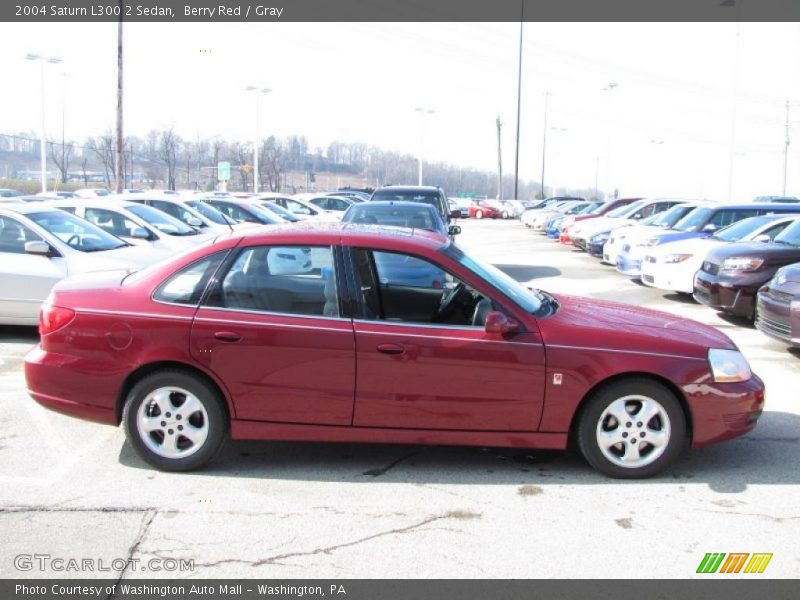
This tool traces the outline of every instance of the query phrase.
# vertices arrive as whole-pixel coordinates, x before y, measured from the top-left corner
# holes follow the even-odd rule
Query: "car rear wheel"
[[[583,411],[578,422],[577,440],[582,454],[595,469],[613,478],[642,478],[654,475],[670,465],[681,454],[687,438],[685,417],[682,407],[672,392],[664,386],[652,380],[637,378],[615,383],[604,388],[595,394]]]
[[[221,448],[227,436],[228,420],[219,393],[210,385],[198,377],[181,371],[171,370],[152,374],[139,381],[131,390],[127,397],[123,412],[123,422],[127,439],[136,452],[145,462],[165,471],[186,471],[198,468],[213,459]]]
[[[482,219],[483,217],[483,211],[481,210],[477,210],[475,214],[475,217],[478,219]]]

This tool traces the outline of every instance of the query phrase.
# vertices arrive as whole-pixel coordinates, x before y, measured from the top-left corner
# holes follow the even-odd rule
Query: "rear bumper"
[[[74,357],[45,352],[37,345],[26,357],[24,366],[28,392],[33,399],[46,408],[74,417],[111,425],[117,425],[116,410],[116,392],[120,387],[124,378],[122,374],[101,374],[93,371],[91,389],[87,391],[87,378],[82,375],[83,367],[88,367]]]
[[[763,411],[765,399],[765,388],[761,379],[754,374],[752,378],[745,382],[718,384],[690,384],[682,387],[691,408],[693,432],[692,446],[697,447],[734,438],[751,431],[756,425]]]

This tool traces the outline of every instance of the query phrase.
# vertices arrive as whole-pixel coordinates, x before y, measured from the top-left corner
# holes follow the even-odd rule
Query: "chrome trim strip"
[[[325,315],[310,315],[291,313],[287,313],[271,311],[263,311],[250,309],[227,307],[218,307],[203,305],[198,310],[206,310],[220,312],[228,312],[257,315],[262,316],[279,316],[292,318],[321,320],[341,322],[351,322],[352,320],[346,317],[333,317]]]
[[[528,347],[545,347],[539,342],[518,342],[507,340],[492,340],[476,338],[462,338],[445,336],[414,334],[409,333],[393,334],[391,332],[379,331],[372,331],[356,330],[356,334],[387,335],[402,335],[408,337],[420,338],[427,339],[446,340],[475,343],[485,343],[509,345],[520,345]]]
[[[551,344],[545,344],[545,347],[550,348],[556,348],[574,350],[578,350],[602,352],[607,352],[644,355],[649,356],[655,356],[667,358],[676,358],[692,360],[705,361],[707,362],[707,358],[703,357],[695,357],[679,355],[675,355],[662,353],[648,352],[633,350],[626,350],[603,348],[587,347]]]
[[[184,320],[192,321],[193,316],[188,316],[165,314],[146,313],[142,312],[118,311],[103,309],[81,308],[75,308],[74,311],[86,314],[115,315],[132,317],[153,318],[163,319]],[[193,313],[195,307],[188,307],[193,309]]]
[[[472,331],[482,330],[482,326],[466,326],[443,324],[439,324],[409,323],[383,320],[379,319],[372,320],[366,319],[354,319],[353,323],[370,324],[375,324],[402,327],[438,329],[444,328],[446,329]]]
[[[346,333],[351,336],[354,333],[352,327],[348,328],[318,327],[320,326],[269,322],[249,321],[230,319],[195,317],[195,322],[216,323],[221,323],[239,325],[269,327],[291,329],[298,329],[318,331],[328,331],[342,333]],[[342,321],[343,325],[346,322]]]

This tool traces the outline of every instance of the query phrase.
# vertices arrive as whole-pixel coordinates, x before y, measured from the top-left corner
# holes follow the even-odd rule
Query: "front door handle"
[[[219,331],[214,334],[214,337],[218,340],[226,342],[237,342],[241,340],[242,336],[238,333],[227,331]]]
[[[377,351],[385,354],[394,355],[399,355],[405,353],[405,347],[399,344],[385,343],[377,346]]]

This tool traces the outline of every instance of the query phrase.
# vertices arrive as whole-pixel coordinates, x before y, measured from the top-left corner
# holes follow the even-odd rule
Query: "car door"
[[[54,248],[52,256],[35,255],[26,253],[25,244],[30,241],[46,241],[18,219],[3,215],[0,218],[0,322],[36,323],[38,316],[40,305],[50,292],[53,286],[67,274],[65,260]]]
[[[383,252],[354,247],[348,254],[354,279],[353,288],[360,302],[358,317],[354,320],[357,366],[354,426],[467,431],[537,431],[543,404],[545,359],[543,345],[537,332],[524,331],[505,337],[487,333],[482,322],[469,319],[435,322],[434,317],[441,305],[443,294],[453,291],[460,282],[475,299],[481,298],[473,311],[473,317],[489,306],[511,314],[486,291],[486,283],[460,281],[434,262],[401,253],[389,253],[397,257],[387,261]],[[425,263],[427,267],[417,266],[415,275],[426,272],[430,276],[410,277],[406,270],[392,268],[406,259]],[[437,274],[446,273],[446,286],[438,285]]]
[[[352,425],[355,377],[354,334],[352,320],[341,316],[336,269],[334,265],[334,249],[330,247],[273,246],[247,246],[236,251],[215,281],[210,292],[196,314],[191,333],[191,354],[220,378],[231,394],[238,419],[277,422],[334,425]]]

